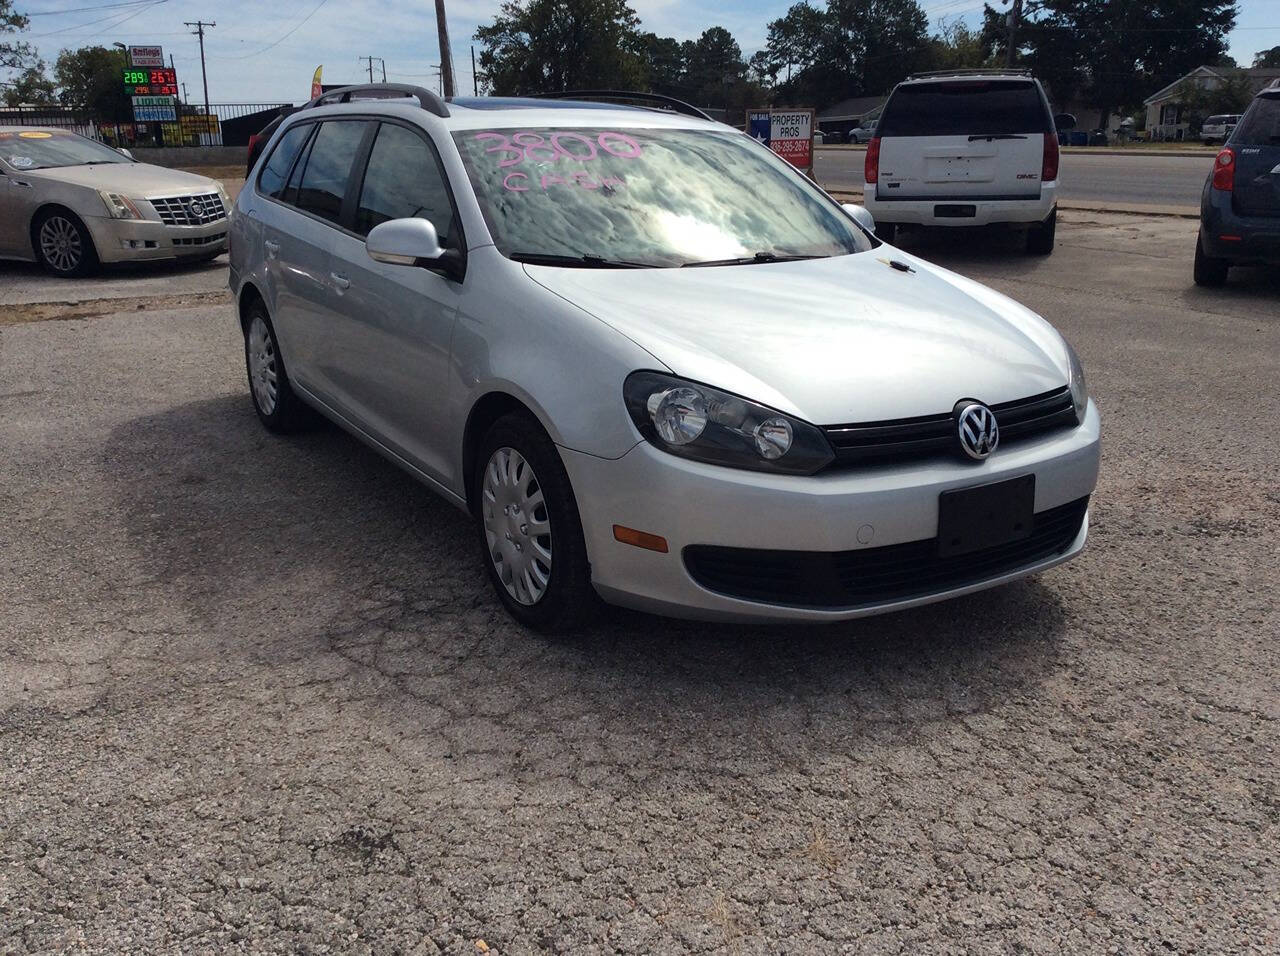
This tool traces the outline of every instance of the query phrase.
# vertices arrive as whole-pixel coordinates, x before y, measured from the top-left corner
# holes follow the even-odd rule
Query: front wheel
[[[1204,287],[1221,287],[1227,282],[1229,267],[1229,260],[1209,256],[1204,252],[1202,235],[1198,233],[1194,262],[1193,273],[1195,284]]]
[[[91,236],[79,218],[69,211],[62,209],[51,209],[41,214],[33,225],[33,246],[38,261],[45,271],[55,276],[71,278],[89,275],[97,269],[99,261]]]
[[[487,432],[477,451],[474,497],[479,545],[490,581],[507,611],[522,625],[541,632],[570,632],[588,621],[599,602],[590,583],[590,572],[578,509],[566,471],[553,442],[535,419],[526,413],[512,413],[498,420]]]

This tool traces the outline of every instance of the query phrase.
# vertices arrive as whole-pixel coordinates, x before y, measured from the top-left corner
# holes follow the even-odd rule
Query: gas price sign
[[[174,68],[128,68],[123,71],[125,94],[129,96],[177,96],[179,92]]]

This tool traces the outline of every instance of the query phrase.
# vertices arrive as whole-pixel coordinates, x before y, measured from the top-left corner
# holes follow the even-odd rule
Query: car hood
[[[98,165],[86,165],[34,170],[29,171],[30,177],[122,193],[135,198],[171,195],[184,195],[214,191],[217,185],[214,180],[200,175],[143,163],[110,163]]]
[[[796,262],[680,269],[585,269],[524,266],[531,278],[635,341],[675,374],[727,390],[821,425],[880,421],[946,413],[963,397],[996,404],[1037,395],[1067,385],[1069,362],[1063,338],[1040,317],[996,291],[886,246],[859,254]],[[912,273],[894,269],[889,261],[908,265]]]

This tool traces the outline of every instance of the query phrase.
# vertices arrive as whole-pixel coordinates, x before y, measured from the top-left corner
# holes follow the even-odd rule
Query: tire
[[[32,225],[32,243],[37,262],[51,275],[67,278],[88,276],[96,272],[99,266],[99,260],[92,238],[83,223],[74,213],[62,208],[53,208],[41,212]]]
[[[1028,232],[1026,239],[1026,250],[1028,254],[1043,256],[1051,254],[1054,250],[1056,239],[1056,208],[1043,223],[1033,227]]]
[[[271,321],[265,306],[260,300],[249,307],[244,326],[246,367],[252,401],[260,421],[270,431],[277,433],[290,433],[300,429],[310,422],[310,412],[291,387]]]
[[[508,613],[523,626],[542,633],[573,632],[592,620],[601,603],[590,583],[590,570],[578,509],[568,476],[553,442],[538,422],[526,412],[507,414],[492,425],[479,444],[474,468],[473,496],[479,551],[491,584]]]
[[[898,229],[896,224],[892,223],[881,223],[877,222],[875,232],[876,238],[885,243],[890,245],[894,245],[897,238]]]
[[[1193,273],[1195,284],[1199,286],[1213,288],[1222,287],[1227,282],[1230,265],[1229,260],[1209,256],[1204,251],[1202,240],[1202,234],[1198,234],[1194,262]]]

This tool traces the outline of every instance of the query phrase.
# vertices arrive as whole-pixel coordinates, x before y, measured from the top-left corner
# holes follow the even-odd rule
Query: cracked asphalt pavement
[[[1280,783],[1277,639],[1280,635],[1280,279],[1242,270],[1219,292],[1191,285],[1194,222],[1069,214],[1053,258],[1030,260],[996,237],[905,236],[906,246],[1010,293],[1054,321],[1079,348],[1104,419],[1104,460],[1089,549],[1079,560],[1034,579],[945,604],[824,629],[709,627],[616,612],[581,637],[541,638],[519,630],[489,594],[466,518],[343,433],[327,427],[284,440],[264,433],[251,410],[230,303],[181,297],[217,289],[203,269],[105,277],[103,297],[0,327],[0,952],[330,952],[1273,953],[1280,949]],[[40,281],[25,267],[0,265],[0,287],[23,287],[22,304],[41,302]]]

